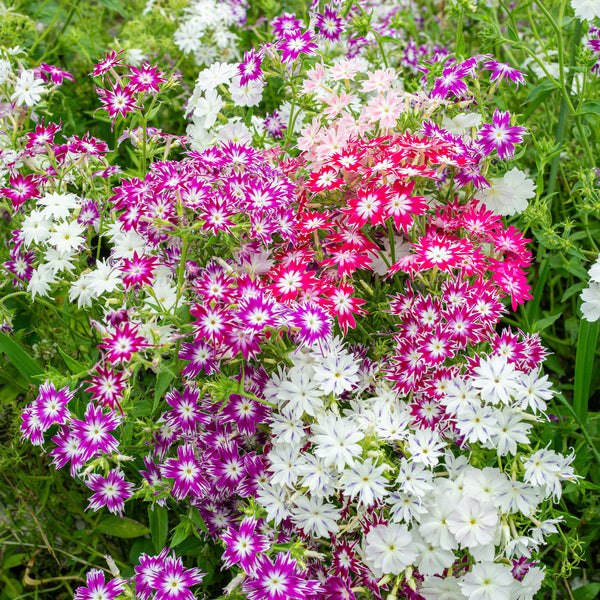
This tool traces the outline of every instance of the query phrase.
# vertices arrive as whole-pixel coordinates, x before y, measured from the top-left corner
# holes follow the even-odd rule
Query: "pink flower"
[[[134,485],[125,481],[124,475],[120,470],[114,469],[108,473],[106,478],[99,474],[90,474],[86,483],[87,487],[95,492],[90,498],[88,509],[92,509],[96,511],[105,506],[112,513],[121,515],[124,508],[124,501],[133,495],[132,489]]]

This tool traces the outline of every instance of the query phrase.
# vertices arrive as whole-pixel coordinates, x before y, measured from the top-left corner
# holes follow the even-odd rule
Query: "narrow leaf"
[[[160,553],[163,549],[165,547],[168,535],[168,513],[166,508],[156,505],[153,508],[148,506],[148,512],[150,525],[151,539],[156,553]]]
[[[43,370],[29,355],[19,344],[3,332],[0,332],[0,352],[3,352],[22,375],[32,383],[37,383],[36,379],[40,378],[43,374]]]
[[[580,324],[577,345],[575,365],[575,370],[573,404],[574,411],[584,426],[587,422],[588,403],[592,381],[594,374],[593,368],[594,364],[595,352],[600,326],[600,321],[590,322],[582,320]]]
[[[150,533],[150,529],[141,523],[128,518],[122,518],[116,515],[106,515],[96,527],[96,531],[105,534],[121,538],[136,538]]]

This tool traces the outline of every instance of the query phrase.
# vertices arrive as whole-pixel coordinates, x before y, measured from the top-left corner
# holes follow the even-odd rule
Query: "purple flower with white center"
[[[78,473],[83,466],[84,462],[80,446],[80,438],[68,427],[64,426],[60,428],[59,433],[50,439],[57,446],[47,454],[54,457],[52,463],[58,469],[64,467],[70,460],[71,464],[70,470],[73,477]]]
[[[279,48],[281,51],[281,60],[285,63],[295,61],[299,56],[301,54],[311,55],[315,53],[318,47],[317,43],[314,42],[310,30],[303,33],[297,30],[287,34],[279,44]]]
[[[148,600],[154,592],[154,579],[164,568],[164,563],[169,551],[166,547],[156,556],[152,556],[142,553],[139,558],[140,564],[134,567],[135,575],[135,595],[141,600]]]
[[[239,455],[237,448],[235,449],[226,449],[219,452],[218,460],[212,462],[212,473],[217,478],[216,485],[218,488],[227,490],[228,493],[233,494],[236,492],[236,487],[245,475],[243,460]]]
[[[437,79],[434,84],[431,94],[432,98],[444,98],[450,93],[459,98],[465,97],[468,93],[468,87],[462,78],[470,74],[467,69],[455,65],[445,68],[442,72],[442,77]]]
[[[210,417],[201,411],[198,405],[200,397],[199,389],[187,386],[184,390],[183,395],[178,390],[171,390],[165,397],[166,401],[173,409],[164,414],[166,421],[177,427],[180,427],[185,434],[189,434],[195,431],[197,423],[201,423],[208,424]]]
[[[117,451],[119,442],[109,433],[116,429],[122,420],[120,416],[113,411],[103,415],[101,407],[95,407],[91,401],[87,406],[84,421],[76,420],[72,420],[72,428],[75,435],[79,437],[83,463],[100,453],[109,453]]]
[[[509,80],[516,84],[516,87],[525,82],[525,77],[523,73],[507,64],[499,62],[495,60],[490,60],[483,63],[484,68],[492,71],[490,78],[490,82],[502,79],[503,77],[508,84]]]
[[[148,483],[151,486],[157,486],[161,484],[162,480],[159,468],[153,461],[151,456],[147,456],[143,458],[145,466],[149,470],[140,470],[140,473]],[[166,506],[166,498],[156,500],[156,503],[160,506]],[[157,495],[161,492],[157,491],[153,495]]]
[[[205,574],[196,568],[192,568],[188,569],[184,568],[181,558],[173,555],[166,558],[157,573],[153,576],[152,586],[155,591],[155,600],[194,600],[195,596],[189,588],[194,585],[200,584]]]
[[[74,397],[74,392],[70,392],[68,386],[57,391],[52,383],[48,378],[46,382],[39,387],[39,393],[37,398],[33,405],[33,409],[37,416],[44,431],[53,424],[56,423],[61,425],[65,423],[70,414],[66,404]]]
[[[208,492],[209,486],[204,474],[205,469],[198,459],[195,457],[193,447],[187,443],[177,448],[178,459],[172,458],[166,460],[164,464],[160,467],[162,476],[174,479],[172,490],[172,494],[176,499],[180,500],[191,494],[197,497],[202,497]]]
[[[115,598],[124,591],[124,583],[122,579],[116,578],[106,582],[104,573],[99,569],[93,569],[86,574],[87,583],[87,587],[82,586],[77,588],[74,595],[74,600],[111,600]]]
[[[309,302],[299,306],[291,316],[291,322],[293,326],[299,328],[297,334],[297,338],[300,344],[311,347],[316,343],[321,342],[330,336],[332,331],[331,320],[326,312],[318,306]]]
[[[264,555],[260,555],[255,577],[248,579],[244,582],[243,590],[251,600],[302,600],[322,589],[322,585],[317,581],[307,580],[297,569],[296,562],[289,554],[279,553],[274,563]]]
[[[27,439],[34,445],[42,445],[44,441],[43,434],[47,430],[43,428],[39,418],[36,413],[34,406],[35,402],[28,406],[23,411],[21,415],[22,421],[20,428],[22,435],[22,439]]]
[[[179,359],[191,361],[185,367],[183,371],[184,376],[190,378],[194,378],[198,376],[202,370],[208,375],[215,373],[218,369],[218,362],[214,357],[214,350],[205,342],[199,340],[193,343],[184,343],[178,357]]]
[[[275,139],[279,139],[283,137],[283,131],[286,127],[283,122],[277,110],[274,110],[272,114],[266,114],[264,123],[265,131],[269,134]]]
[[[248,573],[255,574],[258,561],[259,554],[266,551],[270,547],[270,543],[266,537],[256,532],[257,522],[253,516],[247,516],[241,522],[238,529],[231,527],[224,533],[220,535],[221,539],[228,545],[223,555],[224,568],[228,568],[239,562],[244,570]]]
[[[231,394],[228,403],[221,413],[221,415],[236,423],[240,432],[246,435],[253,435],[256,429],[256,423],[263,422],[269,413],[269,409],[264,405],[250,398],[236,394]]]
[[[511,570],[513,577],[518,581],[522,581],[525,576],[530,568],[538,564],[537,562],[529,562],[527,556],[523,556],[518,559],[512,559],[513,566]]]
[[[495,149],[501,159],[511,158],[514,154],[514,145],[522,141],[524,133],[526,135],[526,128],[518,126],[510,127],[510,115],[508,111],[502,112],[496,109],[493,116],[493,120],[492,124],[484,124],[479,131],[479,141],[482,148],[486,154],[490,154]]]
[[[119,469],[113,469],[108,474],[106,478],[99,474],[90,474],[85,484],[95,493],[90,497],[88,508],[96,511],[105,506],[112,513],[121,515],[124,508],[124,501],[133,495],[132,489],[134,484],[125,481],[124,475]]]
[[[297,19],[295,15],[291,13],[283,13],[282,15],[273,19],[271,24],[273,35],[275,39],[282,38],[294,32],[300,32],[303,27],[303,24],[301,20]]]
[[[339,41],[344,30],[344,26],[342,20],[331,6],[325,6],[323,13],[317,13],[315,26],[319,28],[319,34],[324,38],[332,42]]]
[[[11,260],[4,262],[5,269],[15,276],[12,282],[14,287],[22,288],[24,283],[29,282],[33,273],[34,269],[33,265],[36,260],[36,253],[30,250],[22,252],[20,248],[11,250]]]
[[[263,53],[253,48],[250,50],[245,52],[243,62],[237,67],[240,75],[240,85],[245,86],[248,82],[258,80],[264,75],[261,67],[263,58]]]

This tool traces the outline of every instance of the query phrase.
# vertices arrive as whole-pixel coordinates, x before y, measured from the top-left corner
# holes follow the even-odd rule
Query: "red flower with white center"
[[[428,207],[423,196],[411,196],[415,183],[413,182],[404,182],[400,180],[396,180],[392,187],[392,191],[388,198],[384,208],[384,219],[392,217],[395,225],[398,230],[402,229],[408,235],[409,228],[412,227],[413,221],[412,215],[421,215],[426,213]]]
[[[116,119],[119,114],[124,118],[126,114],[142,108],[135,104],[135,99],[132,91],[128,86],[123,87],[117,82],[112,90],[100,88],[98,90],[99,98],[103,105],[103,109],[107,111],[114,125]]]
[[[338,171],[329,167],[325,167],[318,171],[311,173],[308,179],[305,183],[307,189],[316,194],[325,190],[338,189],[344,185],[344,179],[338,176]]]
[[[448,324],[447,330],[452,340],[460,347],[465,347],[468,342],[475,343],[482,341],[483,336],[481,327],[478,321],[477,316],[470,306],[457,306],[443,312],[443,315]]]
[[[430,269],[436,267],[443,271],[449,271],[457,266],[468,255],[468,251],[473,246],[465,240],[455,239],[442,235],[438,234],[432,237],[426,237],[422,238],[413,246],[415,253],[420,260],[420,270]]]
[[[360,150],[356,147],[348,147],[331,155],[329,161],[332,165],[340,169],[350,172],[357,172],[362,165],[362,161],[366,155],[366,150]]]
[[[57,124],[51,123],[45,126],[42,118],[40,124],[36,125],[35,132],[30,132],[26,134],[26,148],[30,149],[36,146],[42,146],[46,144],[52,145],[54,141],[54,135],[61,129],[61,123]]]
[[[125,50],[116,51],[114,50],[109,50],[104,58],[94,66],[93,72],[89,75],[96,76],[102,76],[109,71],[118,65],[122,66],[123,55]]]
[[[80,138],[73,136],[69,139],[69,150],[76,153],[82,153],[94,156],[100,156],[107,153],[109,150],[108,145],[104,141],[92,136],[88,132]]]
[[[234,357],[241,353],[243,357],[247,360],[251,358],[255,358],[260,352],[260,346],[259,341],[264,340],[264,336],[250,329],[236,326],[231,328],[227,331],[225,336],[224,345],[228,347],[230,353]]]
[[[205,574],[196,568],[185,569],[181,558],[173,556],[167,556],[164,562],[160,562],[157,566],[156,572],[151,577],[151,587],[155,593],[154,600],[194,600],[196,597],[189,588],[202,582]]]
[[[97,407],[90,401],[87,405],[83,421],[74,419],[71,422],[71,427],[74,434],[79,438],[80,442],[79,450],[82,463],[101,453],[108,453],[115,452],[118,447],[118,441],[109,433],[116,429],[121,422],[122,418],[113,411],[103,414],[101,407]]]
[[[332,302],[332,310],[338,317],[338,323],[345,336],[349,328],[354,328],[356,324],[354,316],[360,314],[365,316],[368,312],[359,307],[367,302],[365,300],[353,297],[354,287],[348,283],[342,283],[328,296]]]
[[[231,394],[225,407],[220,414],[224,417],[234,422],[237,426],[240,433],[247,435],[254,435],[257,423],[263,423],[270,412],[266,406],[250,398],[237,394]]]
[[[123,283],[127,290],[135,286],[148,285],[151,283],[154,277],[153,273],[158,264],[158,258],[146,255],[138,255],[137,251],[135,251],[132,259],[123,258],[119,268],[124,273],[123,278]]]
[[[40,63],[40,69],[42,72],[42,76],[47,82],[47,75],[49,75],[52,82],[56,85],[61,85],[64,79],[67,79],[71,81],[75,81],[74,76],[67,72],[62,70],[54,65],[50,65],[45,63]]]
[[[206,414],[202,413],[199,405],[200,395],[198,389],[186,385],[183,395],[178,391],[173,389],[165,395],[165,400],[173,409],[165,413],[165,420],[174,426],[180,428],[187,435],[191,434],[195,431],[197,423],[205,422],[206,425],[210,420]]]
[[[315,282],[314,276],[306,272],[306,266],[294,260],[285,265],[281,264],[276,266],[269,274],[274,283],[268,286],[272,293],[283,302],[289,302],[295,299],[300,291],[309,287],[313,287]]]
[[[372,261],[371,257],[360,251],[345,244],[339,248],[331,248],[327,250],[331,257],[320,262],[320,265],[326,267],[338,266],[338,276],[343,277],[350,275],[359,269],[368,269]]]
[[[482,239],[485,235],[491,235],[499,224],[501,228],[501,217],[486,209],[484,205],[480,207],[471,207],[462,214],[460,218],[461,226],[470,233]]]
[[[143,63],[139,69],[132,67],[130,69],[130,78],[129,85],[132,91],[137,92],[143,92],[151,94],[157,94],[160,90],[160,84],[166,82],[166,80],[163,76],[163,73],[158,72],[157,68],[149,65],[148,63]]]
[[[501,228],[497,231],[490,233],[487,240],[494,244],[496,251],[523,261],[522,267],[525,268],[529,265],[532,258],[531,252],[527,250],[527,244],[532,240],[524,238],[523,233],[511,225],[506,229]]]
[[[98,345],[99,348],[103,348],[109,350],[105,358],[110,362],[121,362],[130,361],[133,354],[142,348],[150,346],[142,336],[137,336],[136,332],[139,325],[132,326],[128,323],[124,323],[120,329],[118,329],[107,337],[104,343]]]
[[[454,355],[455,346],[451,339],[448,331],[444,328],[437,326],[434,330],[428,333],[421,345],[421,352],[424,360],[430,365],[437,365],[442,363],[446,358]]]
[[[511,302],[512,310],[516,311],[518,306],[533,298],[530,292],[531,287],[527,282],[527,277],[520,268],[511,263],[503,262],[492,265],[492,279],[503,291],[511,296]]]
[[[211,307],[196,303],[191,307],[190,312],[197,320],[193,323],[195,340],[200,340],[203,338],[207,338],[213,342],[221,341],[232,326],[232,316],[229,310],[221,307]]]
[[[96,374],[91,376],[91,379],[85,382],[92,384],[85,391],[92,393],[92,399],[100,402],[106,407],[114,408],[115,404],[120,408],[119,401],[123,396],[123,390],[125,389],[128,378],[128,374],[111,369],[99,363],[95,368]]]
[[[348,208],[341,211],[349,215],[348,222],[352,227],[356,226],[360,228],[368,222],[373,226],[383,224],[385,219],[384,214],[384,206],[390,197],[390,190],[386,187],[378,187],[371,185],[364,189],[359,187],[356,198],[352,198],[347,201]]]
[[[237,316],[242,322],[244,326],[257,332],[261,331],[266,327],[276,327],[280,324],[280,320],[276,312],[276,306],[274,301],[265,297],[254,297],[246,300],[240,303]]]
[[[330,231],[334,229],[334,224],[329,220],[330,216],[328,212],[309,211],[305,212],[299,213],[300,224],[301,228],[304,233],[311,233],[320,229],[328,230]]]
[[[9,176],[9,183],[13,188],[5,187],[0,188],[0,194],[10,199],[14,210],[17,211],[20,207],[27,199],[39,197],[38,185],[40,182],[39,176],[31,175],[23,176],[19,173]]]

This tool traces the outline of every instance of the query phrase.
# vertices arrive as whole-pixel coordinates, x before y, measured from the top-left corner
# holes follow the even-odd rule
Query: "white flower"
[[[463,593],[470,600],[510,600],[515,597],[513,592],[514,580],[510,568],[507,566],[491,562],[485,562],[475,564],[459,583]]]
[[[262,99],[262,96],[265,85],[262,81],[258,80],[248,81],[243,87],[240,83],[240,77],[238,76],[233,79],[229,89],[233,101],[236,105],[244,107],[249,107],[258,105]]]
[[[339,529],[336,521],[340,518],[340,510],[336,509],[334,505],[326,503],[319,499],[313,497],[309,499],[305,496],[300,496],[295,502],[296,506],[292,511],[292,520],[307,534],[313,534],[317,537],[329,538],[331,534],[336,534]]]
[[[463,471],[463,492],[465,496],[480,501],[489,502],[497,506],[497,498],[508,488],[508,480],[506,476],[496,468],[492,467],[486,467],[483,469],[469,467]]]
[[[270,426],[271,432],[276,438],[278,444],[288,444],[298,446],[302,444],[305,437],[304,424],[301,419],[281,414],[274,414],[271,418],[271,422]]]
[[[312,379],[312,368],[304,366],[292,367],[288,372],[287,379],[282,381],[280,385],[280,390],[277,395],[280,405],[280,409],[282,413],[290,415],[296,418],[300,418],[305,413],[311,416],[315,416],[323,407],[322,393],[320,390],[319,382]]]
[[[419,568],[419,573],[426,576],[435,575],[441,575],[445,569],[450,567],[455,562],[456,558],[453,552],[449,550],[445,550],[430,543],[422,540],[415,540],[415,548],[419,551],[415,564]]]
[[[38,244],[46,241],[50,235],[50,228],[52,224],[51,220],[40,211],[36,210],[32,210],[29,214],[24,217],[22,225],[22,230],[25,246],[29,246],[32,242]]]
[[[319,458],[307,453],[305,457],[306,462],[298,466],[298,471],[301,477],[301,487],[307,487],[313,496],[324,497],[330,497],[335,491],[335,485],[336,481],[334,468],[326,463],[325,459]]]
[[[90,306],[92,299],[96,298],[97,296],[96,292],[92,284],[93,278],[90,271],[81,274],[80,278],[73,283],[69,292],[69,298],[71,301],[78,300],[78,307]]]
[[[402,458],[400,462],[400,467],[399,474],[396,481],[401,487],[402,491],[414,494],[419,497],[422,497],[433,489],[432,481],[433,477],[433,473],[422,464],[414,462],[408,462],[406,458]]]
[[[236,143],[245,144],[250,143],[252,139],[252,134],[249,128],[241,121],[231,121],[218,128],[217,133],[217,138],[219,142],[232,141]]]
[[[590,281],[598,283],[600,283],[600,255],[599,255],[596,261],[591,267],[589,270],[589,273]]]
[[[55,248],[59,253],[68,254],[75,250],[79,249],[85,242],[84,238],[81,234],[83,233],[85,228],[76,221],[69,222],[67,221],[62,221],[54,225],[54,232],[50,233],[47,242]]]
[[[533,370],[527,374],[521,373],[517,382],[518,384],[514,396],[517,407],[523,411],[530,409],[535,413],[545,411],[547,407],[546,400],[550,400],[554,394],[551,388],[552,384],[548,380],[548,375],[541,377],[539,370]]]
[[[503,513],[521,513],[526,516],[530,515],[535,511],[540,499],[540,494],[537,488],[522,482],[509,480],[504,491],[497,495],[496,502]]]
[[[488,545],[493,541],[498,523],[498,518],[497,509],[490,503],[479,502],[474,499],[465,497],[463,502],[454,508],[448,519],[448,527],[462,546],[470,548],[477,546],[483,546]]]
[[[505,407],[501,410],[495,409],[494,413],[496,420],[495,428],[489,445],[496,448],[499,456],[504,456],[508,454],[517,455],[517,443],[528,444],[529,442],[528,434],[532,425],[523,421],[519,414],[509,407]]]
[[[459,584],[459,580],[454,577],[449,576],[444,578],[436,577],[425,577],[419,593],[427,600],[459,600],[462,595]]]
[[[5,59],[0,59],[0,83],[1,85],[8,77],[12,72],[11,62]]]
[[[386,487],[387,481],[383,475],[384,472],[388,467],[386,463],[379,466],[374,465],[370,457],[362,463],[355,462],[350,470],[345,470],[341,476],[339,484],[345,496],[353,499],[358,495],[358,505],[371,506],[376,501],[382,498],[388,494]]]
[[[596,321],[600,319],[600,283],[591,282],[588,287],[583,290],[581,294],[582,304],[581,309],[584,319],[590,322]]]
[[[59,273],[60,271],[65,270],[71,273],[74,267],[72,262],[74,258],[74,254],[62,254],[53,248],[49,248],[44,257],[47,265],[53,269],[55,273]]]
[[[224,101],[215,89],[209,89],[205,92],[204,96],[199,98],[196,102],[193,109],[193,116],[196,118],[204,117],[204,126],[207,130],[215,124],[218,114],[224,105]]]
[[[41,98],[41,95],[46,92],[45,83],[42,78],[37,78],[33,70],[26,70],[21,72],[15,84],[14,91],[10,99],[18,105],[24,104],[30,107],[34,106]]]
[[[477,128],[481,124],[482,118],[480,114],[476,113],[461,113],[450,119],[446,115],[442,119],[442,127],[451,133],[458,135],[463,135],[468,132],[473,128]]]
[[[79,206],[79,199],[75,194],[69,193],[50,193],[37,200],[38,207],[43,205],[42,214],[47,217],[55,220],[60,219],[68,219],[70,216],[70,211],[73,210]]]
[[[452,550],[458,548],[458,543],[449,528],[447,521],[452,511],[453,507],[441,494],[435,494],[432,498],[431,504],[427,505],[427,511],[421,519],[419,530],[421,537],[427,542],[446,550]]]
[[[542,567],[533,566],[529,568],[522,580],[518,585],[518,600],[533,600],[535,595],[540,588],[545,576],[545,574]]]
[[[346,464],[353,466],[354,458],[362,454],[362,447],[357,443],[364,438],[364,433],[357,431],[353,422],[348,419],[338,418],[334,416],[330,416],[311,426],[314,434],[310,439],[316,446],[314,453],[327,460],[329,464],[334,464],[340,472]]]
[[[263,487],[258,490],[256,494],[256,503],[267,511],[267,521],[274,521],[276,526],[284,519],[291,515],[286,506],[286,493],[284,489],[277,486],[272,486],[268,484],[263,484]]]
[[[387,499],[387,503],[390,507],[390,514],[393,522],[399,522],[403,521],[410,523],[415,519],[418,523],[427,512],[427,508],[422,503],[419,497],[410,493],[394,493]]]
[[[315,379],[320,385],[320,389],[326,394],[332,393],[339,395],[346,391],[351,391],[359,381],[358,371],[359,365],[355,358],[344,351],[340,351],[329,355],[313,366]]]
[[[571,0],[571,5],[577,17],[581,20],[591,21],[595,18],[600,16],[600,0]]]
[[[563,457],[552,450],[546,449],[540,449],[528,457],[521,457],[525,467],[524,480],[530,484],[552,489],[555,479],[556,474],[561,470]]]
[[[267,454],[268,458],[271,464],[269,471],[273,474],[270,478],[270,484],[275,485],[293,487],[299,475],[299,468],[303,462],[299,453],[299,449],[285,445],[281,445],[276,447]]]
[[[439,457],[442,454],[441,449],[447,444],[440,440],[438,435],[434,430],[428,429],[419,429],[409,438],[408,449],[411,455],[411,460],[415,462],[422,463],[427,466],[432,467],[436,465],[439,461]]]
[[[47,296],[50,289],[50,284],[55,283],[55,272],[51,265],[45,264],[34,270],[28,283],[27,290],[32,294],[32,300],[34,300],[36,295]]]
[[[391,524],[389,525],[378,525],[370,529],[366,537],[366,547],[365,551],[369,565],[377,577],[386,574],[398,575],[404,571],[408,565],[412,565],[417,555],[417,551],[412,542],[412,536],[405,524]]]
[[[460,433],[464,436],[466,441],[471,443],[475,442],[486,443],[494,432],[496,421],[494,416],[492,407],[486,406],[468,406],[461,409],[456,418],[456,426]]]
[[[511,399],[511,394],[517,389],[517,376],[514,365],[508,362],[505,356],[501,355],[493,355],[484,360],[481,360],[480,365],[474,368],[474,374],[471,380],[473,386],[477,388],[483,401],[487,403],[496,404],[500,402],[505,404],[509,404]]]
[[[223,84],[229,85],[233,77],[238,74],[238,68],[234,65],[220,62],[216,62],[208,68],[203,70],[200,72],[195,85],[200,89],[206,91],[217,87]]]
[[[175,32],[173,36],[175,43],[182,52],[186,53],[199,51],[203,44],[201,37],[203,33],[204,27],[199,21],[198,19],[192,19],[183,22]]]
[[[89,273],[89,281],[94,293],[96,297],[100,296],[106,292],[112,292],[122,284],[121,276],[118,270],[104,261],[97,261],[96,263],[96,270]]]
[[[127,63],[132,66],[137,67],[145,60],[146,56],[143,50],[136,48],[132,48],[127,50],[125,54]]]

